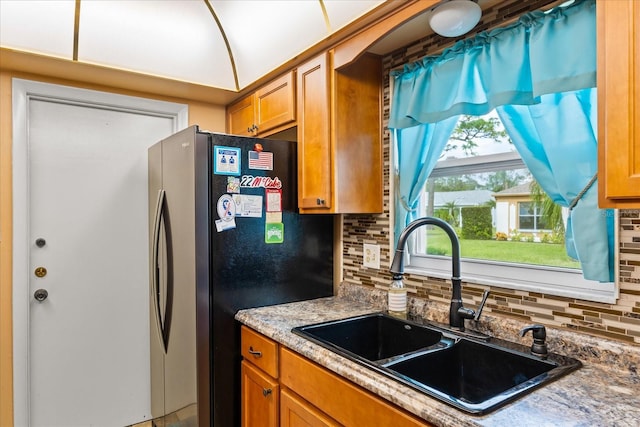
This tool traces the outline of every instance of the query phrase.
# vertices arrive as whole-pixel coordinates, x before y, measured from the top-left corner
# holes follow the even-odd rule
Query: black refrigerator
[[[156,426],[197,426],[234,427],[240,425],[240,326],[233,316],[240,309],[318,298],[333,295],[333,218],[329,215],[298,215],[297,210],[297,164],[296,143],[204,132],[192,126],[157,143],[149,149],[150,287],[151,414]]]

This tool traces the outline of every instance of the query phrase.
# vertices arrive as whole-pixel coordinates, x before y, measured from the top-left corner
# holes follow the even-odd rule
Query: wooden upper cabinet
[[[252,94],[235,102],[227,107],[227,130],[229,134],[249,136],[266,136],[294,126],[296,117],[295,92],[295,72],[292,71],[265,85]]]
[[[328,213],[332,208],[331,191],[332,178],[331,167],[330,124],[329,101],[329,83],[328,54],[322,54],[297,68],[297,89],[298,123],[297,133],[298,147],[298,204],[301,212],[311,212],[310,209],[316,212]]]
[[[640,208],[640,2],[635,0],[622,0],[618,1],[596,1],[597,12],[598,52],[598,85],[599,205],[603,208]]]
[[[383,209],[382,109],[382,64],[380,56],[365,54],[353,63],[334,72],[334,93],[332,113],[332,137],[334,161],[334,190],[336,211],[342,213],[380,213]]]
[[[297,76],[298,128],[298,172],[299,206],[301,213],[380,213],[383,208],[382,134],[381,117],[382,66],[380,57],[366,54],[339,70],[332,69],[331,60],[333,50],[311,60],[299,67]]]
[[[251,95],[231,104],[227,108],[227,132],[234,135],[251,136],[255,136],[254,127],[255,123],[254,102],[254,95]]]
[[[290,127],[295,120],[296,116],[296,109],[295,72],[290,72],[263,87],[256,91],[254,98],[257,130],[259,135],[277,128],[281,130],[282,125]]]

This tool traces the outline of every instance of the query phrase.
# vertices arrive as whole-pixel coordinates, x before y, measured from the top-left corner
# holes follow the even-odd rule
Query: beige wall
[[[57,84],[172,102],[188,104],[189,124],[197,124],[203,129],[218,132],[225,132],[225,106],[173,95],[179,93],[189,94],[193,90],[198,90],[182,83],[163,80],[154,85],[149,85],[155,92],[140,92],[131,89],[131,80],[140,79],[140,75],[130,75],[125,72],[111,73],[102,69],[94,70],[103,73],[100,78],[100,85],[90,81],[90,77],[84,78],[86,72],[70,61],[47,60],[45,68],[39,61],[19,65],[20,71],[7,69],[6,62],[2,57],[0,72],[0,426],[13,426],[12,333],[12,170],[11,160],[12,132],[11,82],[14,77],[24,79]],[[60,75],[79,76],[72,79],[59,78]],[[29,54],[17,58],[30,60]],[[198,92],[198,98],[203,98],[202,92]],[[153,77],[147,80],[153,82]]]

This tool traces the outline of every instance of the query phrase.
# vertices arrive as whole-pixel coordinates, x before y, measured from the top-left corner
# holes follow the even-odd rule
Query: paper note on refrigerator
[[[236,211],[236,217],[255,217],[259,218],[263,216],[263,197],[256,195],[235,194],[232,196],[237,208]]]

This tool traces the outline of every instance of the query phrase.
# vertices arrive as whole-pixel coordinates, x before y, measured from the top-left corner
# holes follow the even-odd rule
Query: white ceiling
[[[282,65],[351,22],[382,4],[386,0],[80,0],[77,40],[75,34],[76,0],[0,0],[0,47],[36,53],[80,62],[133,71],[211,87],[234,91],[240,90]]]

